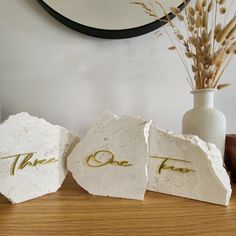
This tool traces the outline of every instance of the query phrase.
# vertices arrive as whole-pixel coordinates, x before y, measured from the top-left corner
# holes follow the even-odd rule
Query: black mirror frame
[[[49,14],[55,18],[60,22],[70,28],[81,33],[91,36],[99,38],[110,39],[120,39],[136,37],[150,32],[155,30],[159,28],[164,25],[163,21],[165,21],[166,17],[161,18],[162,22],[159,20],[154,21],[148,24],[146,24],[142,26],[131,28],[119,30],[110,30],[95,28],[81,24],[71,20],[68,18],[62,15],[49,6],[42,0],[37,0],[37,1]],[[182,10],[186,7],[184,2],[178,7],[181,11]],[[172,13],[169,14],[170,19],[172,19],[176,16]],[[186,3],[189,3],[190,0],[186,0]]]

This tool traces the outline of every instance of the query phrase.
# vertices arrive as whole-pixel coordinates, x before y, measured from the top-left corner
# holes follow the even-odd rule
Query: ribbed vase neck
[[[192,91],[192,93],[194,97],[194,109],[205,108],[214,108],[214,93],[218,90],[214,89],[199,89],[201,90],[196,90]]]

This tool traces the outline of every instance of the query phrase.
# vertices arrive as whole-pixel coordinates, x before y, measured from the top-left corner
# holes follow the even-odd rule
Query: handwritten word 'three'
[[[27,167],[35,167],[41,165],[51,164],[56,162],[59,161],[55,158],[45,159],[38,159],[32,160],[33,155],[34,157],[35,152],[30,152],[32,153],[26,153],[18,154],[6,157],[0,158],[0,159],[4,160],[5,159],[13,159],[12,166],[10,172],[11,175],[15,175],[15,173],[16,169],[21,170],[25,169]]]

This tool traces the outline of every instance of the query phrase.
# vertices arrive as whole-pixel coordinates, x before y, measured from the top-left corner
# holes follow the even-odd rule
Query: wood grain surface
[[[37,199],[16,205],[12,205],[2,196],[0,196],[0,235],[8,236],[43,235],[47,236],[54,235],[76,235],[80,236],[87,235],[123,235],[127,236],[148,235],[236,235],[236,184],[233,185],[233,194],[231,202],[229,206],[225,207],[167,195],[151,192],[147,192],[145,196],[145,201],[140,201],[110,198],[90,195],[75,183],[75,182],[69,174],[61,189],[57,193],[48,195]]]

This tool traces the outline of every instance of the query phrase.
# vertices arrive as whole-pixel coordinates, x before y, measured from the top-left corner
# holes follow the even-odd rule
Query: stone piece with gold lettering
[[[60,187],[65,178],[67,171],[65,162],[67,157],[79,140],[79,138],[62,127],[53,125],[42,119],[31,116],[27,113],[20,113],[10,117],[5,122],[0,125],[0,192],[14,204],[39,197],[49,193],[56,192]]]
[[[105,112],[90,129],[85,137],[75,148],[72,153],[68,158],[68,169],[72,172],[73,176],[80,186],[81,186],[91,194],[96,195],[143,200],[146,189],[147,179],[148,147],[148,138],[151,121],[147,122],[139,118],[132,118],[125,116],[118,117],[110,112]]]
[[[196,136],[189,136],[175,135],[171,133],[152,126],[150,133],[149,141],[150,159],[148,167],[148,175],[149,179],[147,187],[148,190],[155,191],[163,193],[203,201],[223,205],[228,205],[231,194],[230,180],[225,169],[224,169],[220,151],[216,147],[215,145],[204,142]]]

